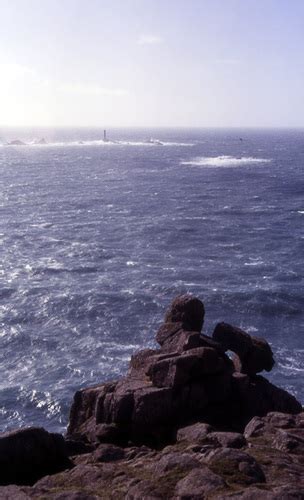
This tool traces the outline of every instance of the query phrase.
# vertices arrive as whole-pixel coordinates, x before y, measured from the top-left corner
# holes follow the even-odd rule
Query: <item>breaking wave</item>
[[[250,164],[256,164],[267,163],[271,162],[271,159],[260,158],[250,157],[235,157],[231,156],[221,155],[222,156],[210,157],[199,157],[192,159],[194,160],[180,162],[183,165],[195,166],[212,167],[223,167],[240,166]]]
[[[175,142],[155,140],[140,141],[112,140],[105,141],[101,139],[99,140],[94,140],[58,142],[47,142],[43,143],[33,142],[24,142],[22,141],[18,144],[12,144],[8,143],[0,142],[0,147],[7,147],[11,148],[14,147],[18,148],[23,147],[32,147],[44,149],[50,147],[69,147],[94,146],[111,147],[116,146],[155,147],[163,146],[172,147],[190,147],[195,145],[193,143],[181,142]]]

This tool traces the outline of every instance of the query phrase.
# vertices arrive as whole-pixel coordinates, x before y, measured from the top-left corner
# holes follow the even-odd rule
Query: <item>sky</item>
[[[0,126],[37,126],[166,127],[304,127],[304,0],[43,0],[0,0]]]

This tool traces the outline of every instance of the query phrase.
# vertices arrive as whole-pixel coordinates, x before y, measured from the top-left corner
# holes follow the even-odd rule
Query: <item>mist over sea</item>
[[[294,394],[304,403],[303,276],[304,228],[304,130],[146,130],[136,129],[108,130],[109,142],[103,143],[103,130],[26,130],[0,129],[0,243],[0,431],[24,425],[39,425],[51,430],[64,431],[73,394],[77,389],[118,377],[125,373],[131,354],[142,347],[155,347],[154,336],[169,303],[176,295],[187,292],[195,294],[204,301],[206,310],[204,333],[211,335],[217,322],[224,321],[240,327],[252,334],[266,338],[273,348],[277,366],[265,377]],[[6,142],[17,139],[24,141],[27,146],[7,146]],[[33,144],[44,136],[47,144]]]

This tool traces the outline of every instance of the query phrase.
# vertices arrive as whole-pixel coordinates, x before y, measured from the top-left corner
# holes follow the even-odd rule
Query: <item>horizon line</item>
[[[299,130],[304,129],[304,125],[214,125],[210,126],[206,125],[95,125],[47,125],[10,125],[0,124],[0,129],[51,129],[113,129],[111,130],[120,129],[195,129],[199,130],[203,129],[208,130],[226,130],[230,129],[241,130],[258,130],[265,129],[288,130],[292,130],[296,129]]]

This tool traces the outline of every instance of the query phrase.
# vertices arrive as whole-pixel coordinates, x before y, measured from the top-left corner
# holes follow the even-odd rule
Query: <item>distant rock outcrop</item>
[[[35,145],[46,145],[47,143],[46,139],[45,138],[41,138],[41,139],[35,141]]]
[[[12,146],[24,146],[28,145],[24,142],[20,140],[15,140],[8,142],[7,145]]]

